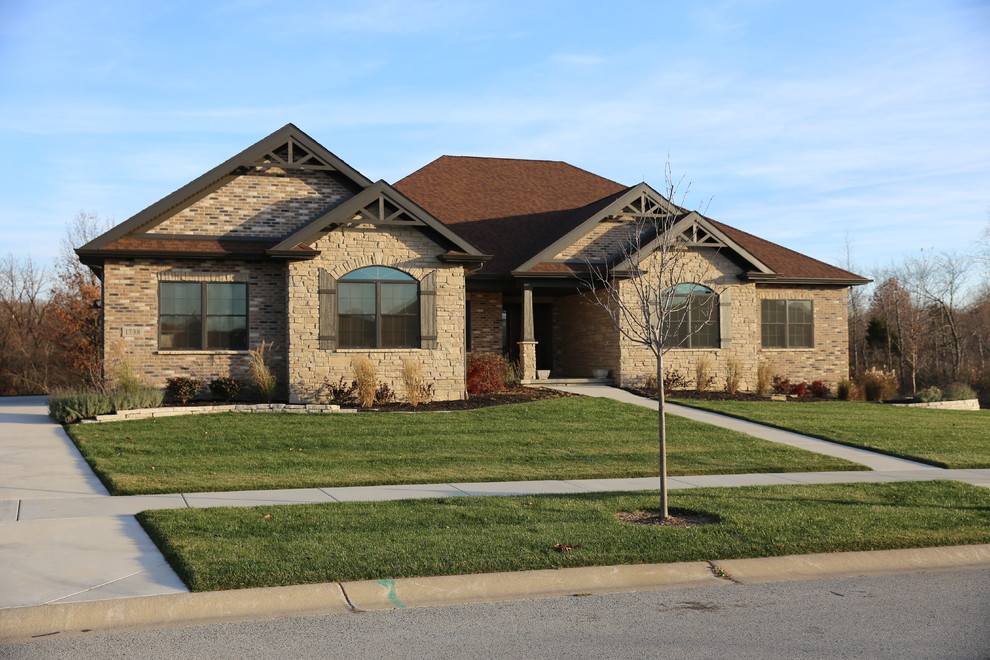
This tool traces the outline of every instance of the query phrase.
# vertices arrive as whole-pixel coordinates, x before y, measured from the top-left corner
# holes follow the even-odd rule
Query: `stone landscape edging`
[[[98,415],[94,418],[79,420],[83,423],[93,423],[154,418],[198,414],[205,414],[226,412],[265,413],[294,413],[298,414],[353,413],[357,409],[342,409],[339,405],[327,404],[295,404],[264,403],[260,404],[224,404],[181,407],[164,407],[124,410],[106,414]]]

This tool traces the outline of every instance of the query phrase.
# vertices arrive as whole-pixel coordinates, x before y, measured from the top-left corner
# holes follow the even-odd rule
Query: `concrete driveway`
[[[185,587],[132,516],[89,517],[40,521],[19,519],[20,510],[26,501],[84,497],[110,498],[108,492],[92,472],[62,428],[48,417],[45,397],[0,397],[0,608],[80,600],[92,600],[125,596],[187,592]]]

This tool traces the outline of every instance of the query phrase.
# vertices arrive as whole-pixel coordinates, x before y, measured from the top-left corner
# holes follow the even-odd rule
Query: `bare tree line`
[[[970,252],[936,252],[924,251],[874,272],[875,284],[870,291],[855,290],[850,293],[850,367],[854,374],[873,368],[897,372],[902,394],[910,394],[931,386],[941,387],[956,382],[970,385],[985,398],[990,398],[990,223],[981,238]]]
[[[80,263],[73,250],[103,232],[111,223],[94,214],[80,212],[69,224],[61,242],[59,254],[50,268],[46,267],[29,256],[0,255],[0,395],[37,394],[48,393],[62,388],[97,384],[101,377],[101,330],[99,326],[100,284],[91,271]]]

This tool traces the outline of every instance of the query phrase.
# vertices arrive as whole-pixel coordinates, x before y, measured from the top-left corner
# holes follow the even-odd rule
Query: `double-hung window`
[[[813,308],[811,300],[765,300],[761,300],[761,335],[763,348],[812,348],[814,344],[813,334]]]
[[[341,277],[338,284],[338,298],[339,344],[341,348],[420,348],[420,295],[419,284],[415,278],[397,269],[381,266],[371,266],[355,270]]]
[[[179,282],[161,282],[159,286],[159,348],[163,350],[246,350],[248,346],[247,283]]]

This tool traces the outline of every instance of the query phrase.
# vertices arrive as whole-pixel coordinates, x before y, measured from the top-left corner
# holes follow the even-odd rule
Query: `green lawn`
[[[69,426],[67,431],[113,495],[391,484],[653,476],[657,471],[656,413],[640,407],[597,398],[574,397],[451,413],[290,415],[284,414],[227,413]],[[843,460],[790,448],[719,428],[671,417],[669,424],[669,471],[671,475],[844,470],[866,469]]]
[[[947,468],[990,468],[990,410],[968,411],[910,408],[859,402],[753,402],[678,400],[677,403],[722,413],[849,445]]]
[[[614,513],[649,509],[657,504],[657,492],[511,497],[473,497],[402,501],[146,511],[138,517],[185,583],[195,591],[351,580],[526,570],[578,566],[673,562],[825,552],[990,543],[990,490],[950,481],[690,489],[671,493],[673,511],[704,513],[718,520],[716,524],[687,528],[632,525],[615,519]],[[554,544],[580,546],[561,553]]]

